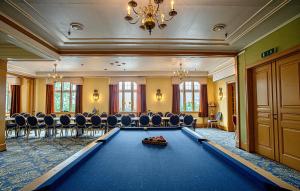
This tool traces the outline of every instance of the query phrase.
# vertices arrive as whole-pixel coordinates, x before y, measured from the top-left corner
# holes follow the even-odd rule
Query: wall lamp
[[[162,94],[160,89],[157,89],[156,96],[157,101],[161,101],[162,97]]]
[[[219,88],[219,100],[222,100],[223,98],[223,89],[221,88]]]
[[[99,94],[97,89],[94,89],[93,98],[95,102],[99,100]]]

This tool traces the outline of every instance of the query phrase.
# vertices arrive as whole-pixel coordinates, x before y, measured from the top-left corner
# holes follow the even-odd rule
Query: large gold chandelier
[[[174,71],[173,73],[175,77],[179,78],[180,81],[187,77],[188,77],[189,73],[188,71],[182,68],[182,63],[180,63],[180,67],[179,70]]]
[[[170,21],[173,17],[177,15],[177,11],[175,11],[174,6],[174,0],[171,0],[171,8],[168,14],[169,14],[169,18],[165,18],[165,14],[163,14],[160,9],[160,6],[163,2],[163,0],[149,0],[149,2],[147,6],[143,6],[137,7],[138,5],[136,1],[132,0],[128,2],[127,13],[126,17],[125,15],[125,20],[129,22],[131,24],[137,24],[140,20],[140,28],[144,30],[148,30],[150,35],[151,35],[153,29],[155,28],[156,24],[160,29],[164,29],[167,26],[166,21]],[[134,15],[133,17],[131,14],[131,10],[133,11]]]

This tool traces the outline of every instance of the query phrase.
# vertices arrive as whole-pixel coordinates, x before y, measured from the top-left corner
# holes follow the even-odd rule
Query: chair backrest
[[[126,127],[129,126],[130,126],[130,125],[132,121],[130,116],[125,115],[121,117],[121,121],[122,125]]]
[[[102,117],[108,117],[108,114],[105,112],[104,112],[99,116]]]
[[[108,126],[113,127],[117,125],[118,121],[117,117],[113,115],[111,115],[107,117],[107,122]]]
[[[84,115],[80,113],[76,113],[75,115],[75,119],[78,115]]]
[[[191,115],[186,115],[183,120],[184,124],[189,126],[190,124],[191,126],[194,120],[193,116]]]
[[[100,126],[102,121],[99,115],[93,115],[91,118],[91,122],[93,126],[97,127]]]
[[[10,116],[13,118],[15,118],[18,114],[19,116],[19,113],[15,113]]]
[[[177,126],[178,125],[180,121],[180,117],[177,115],[173,115],[171,116],[169,121],[172,126]]]
[[[150,117],[152,117],[154,115],[153,112],[149,112],[146,114]]]
[[[135,114],[134,113],[130,113],[129,116],[131,117],[135,117]]]
[[[82,115],[86,117],[87,117],[89,113],[87,112],[83,112]]]
[[[171,112],[166,112],[164,116],[167,117],[167,115]]]
[[[122,117],[122,114],[118,113],[115,114],[115,115],[117,118]]]
[[[49,114],[54,118],[58,116],[54,113]]]
[[[39,115],[40,114],[43,112],[37,112],[36,115],[37,118]]]
[[[26,121],[25,117],[21,115],[17,115],[15,118],[15,121],[18,126],[22,127],[26,125]]]
[[[68,126],[70,123],[70,117],[67,115],[61,115],[60,118],[60,123],[64,126]]]
[[[156,126],[160,126],[162,121],[162,117],[159,115],[155,115],[151,117],[153,118],[151,120],[153,125]]]
[[[31,115],[29,113],[25,113],[23,116],[26,118],[30,117]]]
[[[163,117],[163,113],[161,112],[157,112],[157,115],[161,116],[162,117]]]
[[[172,113],[168,113],[166,116],[166,117],[170,117],[175,114]]]
[[[54,120],[52,116],[53,115],[48,115],[44,117],[44,121],[47,126],[53,126],[54,124]]]
[[[44,118],[46,115],[43,113],[41,111],[37,117],[40,118]]]
[[[77,115],[75,119],[75,121],[77,125],[77,126],[81,127],[85,126],[86,122],[86,120],[85,116],[81,115]]]
[[[32,127],[33,127],[37,126],[38,122],[37,118],[34,116],[29,116],[27,119],[27,124]]]
[[[139,122],[142,126],[146,126],[149,125],[150,121],[150,119],[148,115],[143,115],[141,116],[140,117]]]

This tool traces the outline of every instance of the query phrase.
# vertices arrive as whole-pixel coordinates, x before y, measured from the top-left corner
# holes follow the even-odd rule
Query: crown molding
[[[13,65],[8,62],[7,67],[7,72],[11,74],[13,74],[29,77],[36,77],[36,73],[28,68],[25,68]]]

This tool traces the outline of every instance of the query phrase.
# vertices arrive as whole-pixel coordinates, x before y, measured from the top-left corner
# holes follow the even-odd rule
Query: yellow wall
[[[96,107],[96,108],[100,113],[104,112],[108,112],[109,108],[109,79],[107,78],[86,78],[84,79],[83,90],[83,112],[92,112],[93,108]],[[93,95],[94,89],[97,89],[99,93],[99,100],[95,103],[94,104]]]
[[[172,81],[170,77],[161,77],[159,78],[147,78],[146,81],[146,98],[147,110],[149,110],[153,112],[164,112],[162,113],[168,112],[172,112]],[[162,100],[157,102],[156,97],[156,93],[157,89],[161,89],[162,96]]]
[[[152,112],[156,112],[160,111],[164,113],[165,112],[172,112],[172,82],[171,77],[147,77],[146,80],[146,96],[147,110],[151,110]],[[83,83],[83,112],[91,112],[95,106],[100,113],[104,112],[108,112],[109,108],[109,78],[102,77],[104,78],[84,78]],[[46,79],[35,79],[35,113],[40,111],[45,113]],[[213,103],[214,99],[214,84],[210,78],[208,81],[208,101]],[[197,117],[197,124],[207,123],[207,119],[198,118],[198,112],[194,113],[190,113],[195,117]],[[98,89],[100,100],[96,103],[94,103],[93,96],[94,89]],[[161,101],[156,101],[156,89],[161,89],[163,96]]]
[[[39,79],[35,79],[35,111],[34,111],[35,113],[40,112],[45,112],[46,93],[46,81],[45,79],[37,78]]]
[[[21,78],[21,106],[20,110],[21,112],[32,113],[32,79],[25,78]]]
[[[236,81],[234,76],[232,76],[227,78],[214,82],[214,99],[217,106],[217,111],[215,112],[222,112],[223,118],[222,116],[222,120],[220,123],[221,126],[224,127],[225,130],[228,130],[228,104],[227,87],[227,83]],[[223,90],[223,97],[221,101],[219,98],[219,88],[222,88]]]

